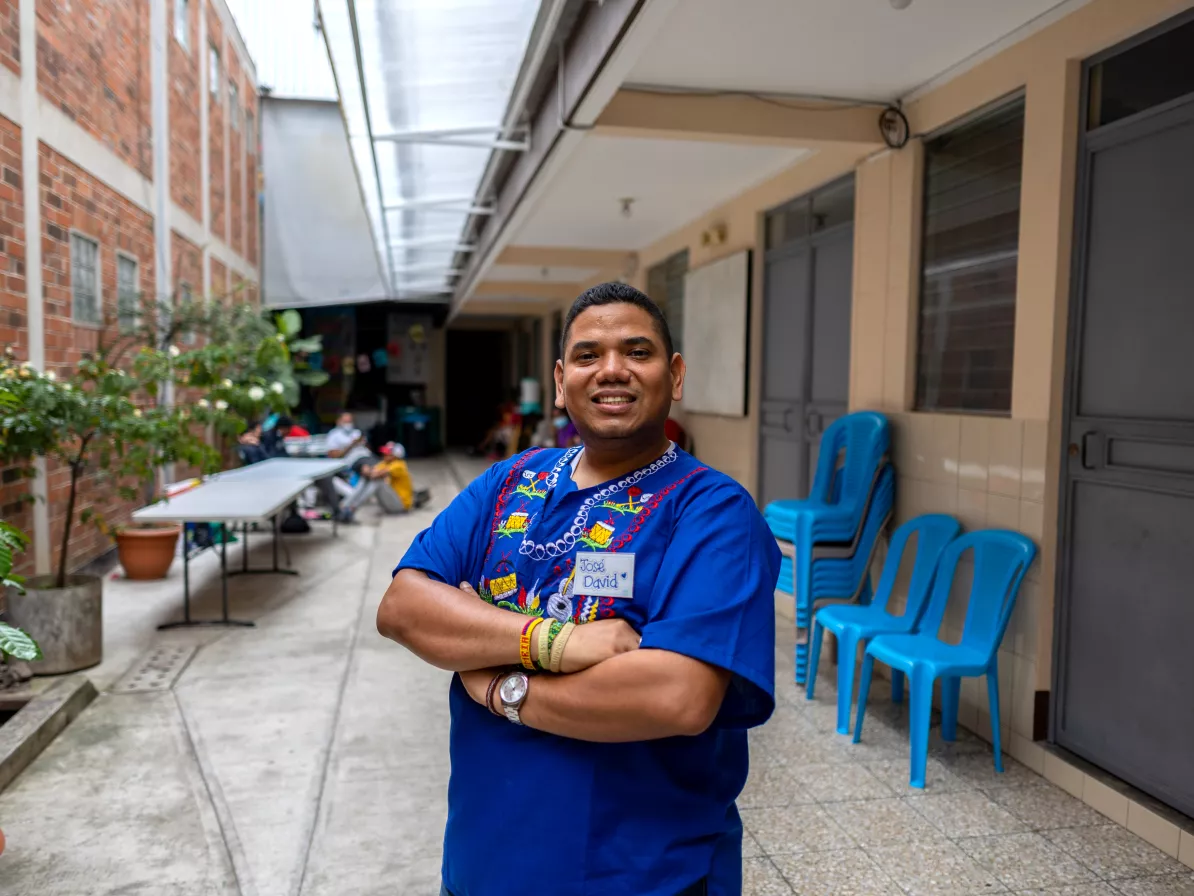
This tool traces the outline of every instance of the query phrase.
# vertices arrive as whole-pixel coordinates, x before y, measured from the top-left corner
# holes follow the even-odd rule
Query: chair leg
[[[814,618],[810,636],[809,666],[807,678],[806,695],[807,700],[813,700],[824,631],[823,626]]]
[[[891,698],[893,703],[898,704],[902,703],[904,698],[904,685],[905,677],[903,672],[892,668],[891,673]]]
[[[860,742],[861,733],[864,721],[865,711],[873,673],[873,657],[868,654],[863,659],[860,678],[858,703],[853,740],[854,744]]]
[[[942,715],[942,739],[947,742],[955,742],[957,737],[957,723],[960,695],[960,677],[947,677],[942,679],[941,693]]]
[[[999,692],[997,660],[993,660],[987,674],[989,708],[992,727],[992,743],[994,751],[994,760],[995,768],[998,773],[1003,773],[1001,741],[1001,726]]]
[[[858,637],[855,631],[847,629],[838,635],[838,639],[837,706],[837,733],[847,736],[850,732],[850,712],[853,696]],[[860,693],[860,704],[862,699]]]
[[[910,786],[923,789],[925,785],[928,745],[932,705],[933,677],[926,669],[914,668],[911,674],[910,709]]]

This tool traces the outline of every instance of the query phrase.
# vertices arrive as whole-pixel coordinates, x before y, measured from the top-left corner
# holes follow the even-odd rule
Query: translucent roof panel
[[[510,138],[500,130],[539,6],[539,0],[319,0],[318,6],[348,128],[353,155],[378,248],[395,296],[414,298],[451,292],[454,281],[453,259],[471,208],[478,204],[477,190],[495,140]]]

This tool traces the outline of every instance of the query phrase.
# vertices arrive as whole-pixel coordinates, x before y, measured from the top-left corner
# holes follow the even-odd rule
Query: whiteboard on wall
[[[739,417],[746,416],[748,348],[750,252],[743,251],[692,271],[685,276],[683,339],[683,354],[688,367],[682,405],[687,412]]]

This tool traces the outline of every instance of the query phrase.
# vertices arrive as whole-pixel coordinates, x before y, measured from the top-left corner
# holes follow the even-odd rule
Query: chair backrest
[[[902,524],[892,535],[873,605],[886,611],[909,541],[913,535],[917,535],[916,550],[903,618],[915,626],[925,610],[941,557],[946,548],[957,536],[961,528],[957,520],[947,515],[932,514],[919,516]]]
[[[810,493],[810,499],[832,504],[861,503],[865,500],[879,466],[890,447],[890,428],[887,420],[882,414],[867,411],[847,414],[834,421],[821,436],[817,468]]]
[[[935,634],[939,631],[960,559],[966,551],[973,551],[974,570],[966,616],[963,626],[961,645],[982,651],[988,658],[994,655],[1005,633],[1021,583],[1037,552],[1033,542],[1021,533],[1004,530],[983,530],[965,534],[951,543],[942,554],[928,609],[921,626],[922,631]]]

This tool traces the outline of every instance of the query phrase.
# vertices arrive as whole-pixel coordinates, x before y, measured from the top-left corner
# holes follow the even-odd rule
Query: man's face
[[[645,310],[625,302],[587,308],[574,319],[562,361],[556,363],[556,407],[567,409],[576,427],[585,438],[605,440],[636,439],[657,429],[661,432],[672,402],[681,400],[685,369],[683,360],[678,354],[669,358],[652,318]]]
[[[343,413],[338,419],[338,425],[342,428],[353,429],[354,419],[351,413]]]

